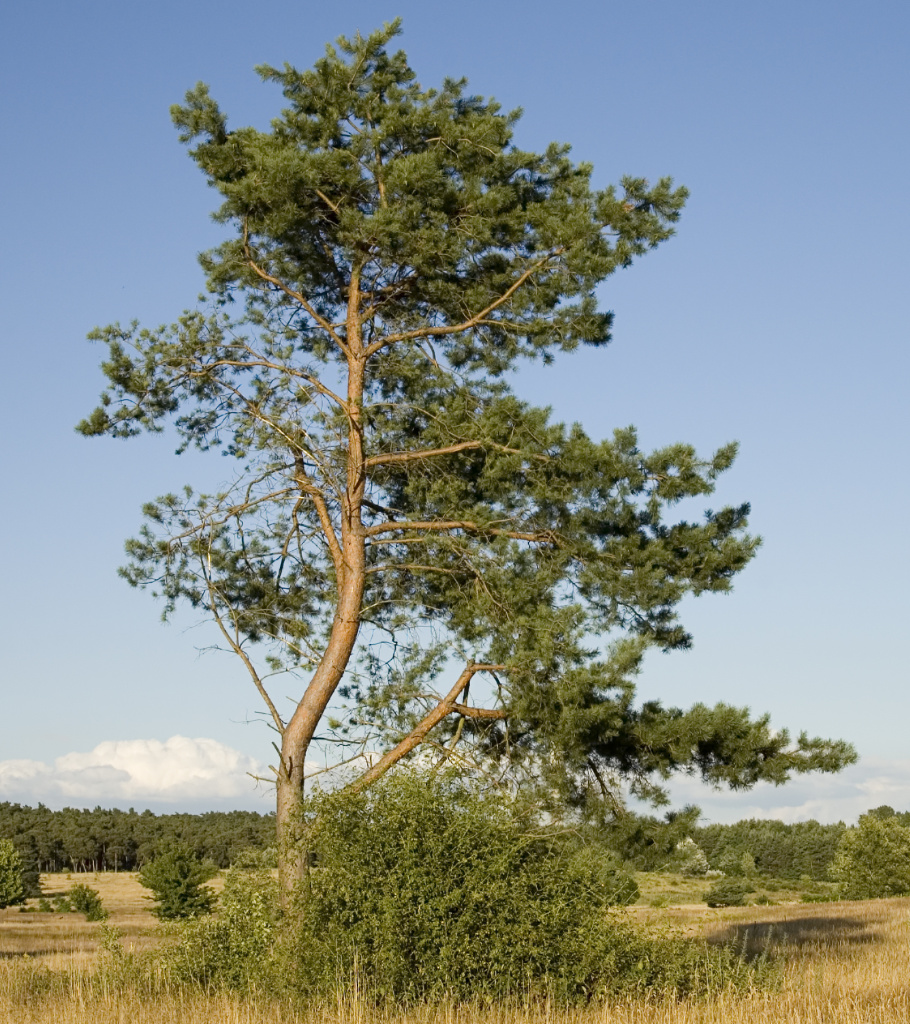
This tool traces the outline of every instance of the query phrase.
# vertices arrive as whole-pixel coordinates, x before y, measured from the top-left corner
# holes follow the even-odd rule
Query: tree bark
[[[286,911],[290,906],[293,893],[305,877],[308,863],[308,851],[303,848],[300,831],[304,791],[306,755],[326,707],[340,684],[357,641],[366,579],[366,533],[362,518],[366,484],[366,469],[363,444],[362,408],[367,358],[363,350],[359,312],[360,296],[358,275],[353,273],[350,281],[345,351],[348,365],[347,397],[348,441],[346,485],[341,504],[341,560],[337,573],[338,601],[329,639],[321,660],[283,734],[277,789],[277,827],[279,876],[282,905]]]

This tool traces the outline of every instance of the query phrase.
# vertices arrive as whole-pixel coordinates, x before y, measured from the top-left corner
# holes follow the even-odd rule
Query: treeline
[[[705,853],[710,868],[735,876],[756,873],[786,880],[796,880],[807,876],[814,880],[827,880],[829,867],[847,827],[843,822],[824,825],[814,820],[790,824],[775,820],[751,819],[728,825],[715,824],[693,829],[692,838]]]
[[[265,815],[250,811],[156,814],[149,810],[87,809],[70,808],[54,811],[41,804],[34,808],[14,803],[0,802],[0,837],[12,840],[24,861],[32,870],[46,872],[66,870],[74,872],[136,870],[174,843],[189,846],[198,856],[212,861],[220,867],[227,867],[245,850],[261,850],[275,844],[275,815]]]
[[[698,825],[698,808],[688,808],[680,812],[671,812],[664,819],[628,814],[617,820],[607,830],[606,841],[624,860],[640,870],[653,871],[676,868],[681,854],[681,843],[690,838],[704,854],[708,868],[731,876],[759,874],[794,881],[807,877],[815,881],[829,881],[829,869],[847,829],[845,823],[822,824],[814,820],[789,824],[777,820],[751,819],[731,824]],[[874,817],[893,820],[901,825],[910,826],[910,812],[898,812],[886,805],[868,811]],[[684,856],[691,857],[691,851],[687,850]]]

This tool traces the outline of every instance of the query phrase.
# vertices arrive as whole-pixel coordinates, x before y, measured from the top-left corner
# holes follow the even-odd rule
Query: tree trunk
[[[301,841],[302,807],[304,788],[304,759],[295,757],[296,751],[286,751],[282,748],[282,759],[277,782],[276,836],[278,855],[280,896],[283,910],[288,911],[293,893],[305,877],[307,865],[307,854]]]

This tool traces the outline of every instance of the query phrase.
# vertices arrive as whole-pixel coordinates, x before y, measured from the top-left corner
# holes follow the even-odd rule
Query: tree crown
[[[128,546],[127,580],[205,611],[246,666],[283,738],[281,772],[291,776],[316,738],[386,752],[365,782],[427,743],[445,760],[469,737],[484,763],[524,763],[573,792],[610,794],[619,775],[642,795],[661,796],[653,780],[683,769],[735,787],[785,779],[791,771],[837,768],[853,756],[848,746],[771,731],[768,720],[727,705],[681,710],[634,702],[634,680],[647,647],[685,648],[691,641],[677,614],[685,595],[726,591],[759,545],[746,531],[748,504],[708,511],[701,520],[672,519],[672,508],[684,498],[708,496],[737,453],[733,443],[704,458],[684,443],[643,454],[630,427],[601,442],[517,398],[508,373],[523,356],[550,361],[557,352],[609,341],[612,315],[599,309],[594,291],[610,274],[671,236],[687,194],[669,180],[622,179],[621,188],[593,189],[589,164],[574,164],[565,145],[530,154],[512,143],[517,118],[450,79],[437,90],[421,88],[403,53],[386,49],[400,28],[397,22],[367,37],[344,38],[308,71],[262,67],[259,75],[280,85],[288,105],[268,130],[234,129],[201,83],[172,111],[182,139],[223,202],[216,216],[232,230],[227,241],[201,257],[211,303],[158,330],[111,325],[92,334],[108,345],[107,390],[82,432],[128,436],[173,422],[184,446],[218,447],[237,461],[236,481],[217,495],[167,495],[146,506],[147,526]],[[267,674],[281,669],[309,678],[288,717],[268,695]]]

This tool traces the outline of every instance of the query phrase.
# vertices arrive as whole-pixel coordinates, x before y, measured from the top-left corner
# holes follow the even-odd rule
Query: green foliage
[[[216,900],[215,891],[203,884],[216,875],[218,869],[213,863],[198,860],[187,846],[173,846],[159,857],[145,865],[139,875],[139,883],[152,891],[152,899],[158,904],[151,910],[159,919],[172,920],[191,918],[211,912]]]
[[[232,870],[227,875],[216,915],[190,922],[176,943],[165,950],[164,957],[174,980],[208,985],[217,984],[236,989],[280,987],[281,982],[275,973],[278,914],[277,881],[266,871]]]
[[[17,834],[10,832],[10,836],[22,862],[22,879],[26,898],[40,897],[41,893],[40,874],[40,865],[38,853],[38,846],[35,836],[27,834]],[[0,834],[5,831],[0,825]]]
[[[831,868],[831,876],[838,882],[838,894],[845,899],[866,899],[897,896],[910,894],[910,828],[895,815],[868,814],[861,817],[857,826],[846,831],[839,846]]]
[[[511,801],[469,792],[453,778],[395,777],[362,796],[322,796],[310,803],[307,842],[319,857],[301,893],[295,933],[280,930],[275,880],[266,872],[230,871],[216,916],[189,923],[159,956],[169,978],[175,982],[267,991],[284,997],[330,996],[355,981],[366,998],[398,1003],[439,997],[475,1000],[550,995],[560,1002],[585,1001],[618,992],[672,991],[683,994],[754,984],[757,975],[734,954],[681,940],[647,937],[619,918],[615,903],[634,900],[638,890],[612,859],[581,843],[576,836],[545,827]]]
[[[221,868],[227,868],[245,850],[262,850],[275,842],[275,816],[248,811],[208,812],[201,814],[180,813],[157,815],[148,810],[139,813],[134,810],[65,808],[55,811],[43,805],[34,808],[8,802],[0,802],[0,833],[13,841],[23,860],[23,878],[30,896],[38,896],[39,871],[56,872],[68,867],[73,871],[136,870],[175,843],[190,846],[198,857],[212,861]]]
[[[695,828],[691,835],[706,853],[711,867],[732,876],[751,873],[750,859],[757,874],[795,881],[805,875],[819,881],[827,880],[829,868],[846,827],[843,823],[823,825],[816,821],[787,824],[778,820],[750,819],[727,825],[718,824]]]
[[[22,860],[12,841],[8,839],[0,839],[0,909],[13,905],[23,903],[26,897],[26,892],[22,875]]]
[[[657,987],[684,991],[722,982],[726,970],[731,984],[748,974],[734,958],[686,943],[647,938],[633,930],[612,907],[635,899],[638,890],[613,860],[567,834],[542,826],[510,800],[468,792],[456,780],[412,776],[392,779],[359,796],[325,796],[316,801],[307,842],[318,858],[299,897],[299,939],[284,955],[284,974],[301,993],[325,992],[356,973],[365,988],[379,998],[408,1001],[444,996],[471,999],[548,993],[561,1001],[585,1000],[611,992]]]
[[[668,865],[668,869],[689,877],[700,877],[706,875],[709,869],[709,864],[704,852],[690,836],[677,843],[672,858]]]
[[[273,846],[262,848],[246,848],[240,851],[231,863],[231,869],[258,871],[277,868],[278,864],[277,848]]]
[[[710,908],[746,906],[748,895],[755,889],[750,883],[744,880],[736,878],[721,878],[705,893],[704,900]]]
[[[75,884],[69,891],[68,898],[74,912],[83,913],[87,921],[105,921],[109,915],[108,911],[104,908],[100,894],[97,890],[83,884]]]
[[[75,884],[67,892],[53,894],[48,898],[42,897],[38,904],[38,911],[46,913],[54,912],[61,913],[83,913],[87,921],[106,921],[110,913],[104,908],[100,892],[84,884]]]
[[[160,330],[112,324],[90,335],[107,347],[102,403],[78,428],[86,435],[130,436],[175,426],[182,448],[219,449],[236,461],[236,485],[218,494],[170,493],[149,504],[122,575],[134,586],[156,586],[168,612],[181,602],[214,619],[249,669],[259,656],[267,674],[323,666],[313,699],[297,704],[299,718],[322,715],[333,692],[344,707],[336,722],[285,731],[286,742],[316,734],[391,749],[427,716],[427,697],[453,666],[497,666],[470,696],[484,708],[440,700],[433,741],[473,746],[474,757],[575,804],[610,804],[608,779],[623,778],[638,796],[662,800],[662,782],[678,771],[694,772],[710,783],[747,787],[761,780],[783,783],[793,772],[838,769],[855,758],[850,746],[771,728],[768,718],[726,703],[682,709],[635,701],[635,678],[649,649],[685,649],[692,641],[678,614],[686,596],[726,592],[757,550],[745,503],[708,511],[694,522],[676,516],[680,501],[707,498],[735,459],[735,443],[703,455],[682,442],[644,453],[631,427],[600,441],[522,401],[511,391],[512,371],[526,357],[548,364],[560,353],[609,342],[613,316],[596,305],[599,284],[671,236],[688,193],[667,178],[624,177],[618,186],[595,189],[590,164],[574,163],[565,144],[524,152],[513,137],[519,117],[449,78],[437,89],[422,88],[404,53],[387,48],[401,29],[397,22],[367,36],[339,40],[311,70],[262,66],[259,75],[282,89],[286,105],[267,131],[234,127],[202,83],[171,111],[182,141],[222,202],[215,218],[227,226],[225,242],[201,256],[209,297]],[[305,748],[282,751],[285,764],[304,764]]]
[[[663,868],[674,855],[676,849],[696,828],[701,813],[697,807],[689,806],[682,809],[667,812],[662,819],[628,812],[621,813],[602,827],[603,841],[625,861],[642,871],[657,871]]]

